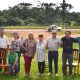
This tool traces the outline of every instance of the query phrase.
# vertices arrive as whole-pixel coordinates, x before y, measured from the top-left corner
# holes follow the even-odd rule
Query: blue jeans
[[[58,51],[48,51],[48,60],[49,68],[49,72],[52,73],[52,60],[54,59],[55,72],[56,74],[58,71]]]
[[[18,69],[18,73],[20,70],[20,55],[21,57],[20,51],[15,51],[18,55],[18,62],[19,66]]]
[[[15,67],[14,72],[12,68],[13,64],[10,64],[10,74],[17,74],[18,72],[18,70],[19,64],[16,64]]]

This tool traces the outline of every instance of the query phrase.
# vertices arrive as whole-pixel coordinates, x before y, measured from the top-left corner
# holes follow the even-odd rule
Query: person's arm
[[[48,49],[48,39],[46,42],[46,49]]]
[[[34,58],[36,51],[37,42],[35,40],[34,45],[34,51],[33,54],[34,52],[33,58]]]
[[[22,42],[21,47],[22,48],[27,52],[27,50],[28,46],[26,45],[25,45],[27,40],[26,39]]]
[[[79,42],[80,44],[80,37],[76,37],[74,38],[78,44]]]
[[[6,58],[6,62],[7,64],[5,65],[9,65],[9,53],[8,53]]]
[[[18,63],[18,54],[16,52],[16,58],[14,63],[12,67],[12,69],[14,69],[16,64]]]
[[[72,38],[74,43],[77,43],[79,41],[78,38]]]
[[[61,42],[60,46],[62,49],[63,45],[63,38],[61,38]]]

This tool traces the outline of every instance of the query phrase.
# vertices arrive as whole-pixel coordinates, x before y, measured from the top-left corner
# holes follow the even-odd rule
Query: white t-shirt
[[[38,40],[36,50],[37,56],[37,60],[38,62],[42,62],[46,60],[46,51],[45,53],[46,42],[45,41],[39,42]]]
[[[12,39],[11,42],[11,47],[12,47],[14,51],[20,51],[20,40],[18,39]]]
[[[3,36],[3,37],[4,38],[0,37],[0,48],[7,48],[8,44],[9,46],[9,41],[7,36]]]
[[[48,50],[51,51],[58,51],[59,45],[61,44],[61,40],[58,38],[50,38],[47,40]]]

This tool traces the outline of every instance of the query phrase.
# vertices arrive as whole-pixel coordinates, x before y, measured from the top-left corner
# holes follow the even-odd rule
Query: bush
[[[31,18],[29,18],[24,21],[25,23],[25,25],[34,24],[35,24],[35,19]]]
[[[9,18],[7,22],[8,25],[12,26],[16,26],[17,25],[18,26],[23,24],[21,19],[16,17],[14,18]]]
[[[1,17],[0,18],[0,26],[5,26],[7,22],[7,20],[5,18]]]

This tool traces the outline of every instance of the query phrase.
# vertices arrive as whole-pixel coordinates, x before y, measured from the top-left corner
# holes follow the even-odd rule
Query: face
[[[39,37],[39,41],[42,41],[43,39],[43,37]]]
[[[56,37],[57,34],[56,33],[52,33],[52,37]]]
[[[28,36],[29,39],[33,39],[33,34],[31,33],[29,33]]]
[[[10,52],[11,54],[14,53],[13,49],[10,49]]]
[[[0,36],[3,36],[4,35],[4,31],[2,30],[0,30]]]
[[[71,33],[70,32],[66,32],[65,35],[66,37],[70,37]]]
[[[13,34],[14,38],[18,38],[18,33],[15,33]]]

